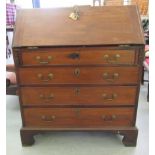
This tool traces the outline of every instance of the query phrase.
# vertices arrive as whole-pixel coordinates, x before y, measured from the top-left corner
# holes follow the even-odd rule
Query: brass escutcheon
[[[68,56],[69,58],[74,59],[79,59],[80,57],[80,53],[76,52],[74,53],[70,53]]]
[[[80,69],[78,68],[77,67],[74,71],[75,76],[78,77],[80,76]]]

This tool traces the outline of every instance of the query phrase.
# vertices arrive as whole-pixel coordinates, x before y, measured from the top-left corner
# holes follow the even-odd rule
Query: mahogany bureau
[[[16,21],[13,43],[13,51],[16,68],[21,113],[23,125],[21,129],[21,140],[23,145],[32,145],[34,142],[34,135],[48,131],[101,131],[119,134],[123,136],[122,142],[127,146],[135,146],[137,140],[138,130],[135,125],[136,123],[136,118],[140,85],[141,70],[143,57],[144,41],[140,18],[137,7],[133,6],[83,7],[79,7],[72,8],[38,9],[23,9],[18,11]]]

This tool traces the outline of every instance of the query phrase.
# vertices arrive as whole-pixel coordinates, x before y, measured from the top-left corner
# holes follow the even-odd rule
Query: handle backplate
[[[120,56],[121,58],[120,54],[116,54],[112,56],[110,56],[107,54],[106,53],[103,57],[106,62],[111,64],[115,63],[113,64],[118,63]]]
[[[40,56],[36,56],[36,59],[38,63],[43,64],[47,64],[51,62],[52,58],[52,56],[47,56],[47,60],[43,60]]]
[[[113,82],[117,79],[119,78],[119,73],[113,73],[111,74],[106,72],[104,73],[103,74],[103,79],[104,79],[108,82]]]
[[[114,93],[110,95],[109,95],[105,93],[103,93],[102,96],[104,100],[108,101],[112,101],[117,98],[118,95],[115,93]]]
[[[113,121],[117,119],[117,116],[113,114],[114,115],[102,115],[101,118],[105,121]]]
[[[56,116],[54,115],[49,116],[43,115],[41,116],[41,120],[42,120],[46,122],[50,122],[55,120],[56,118]]]
[[[46,78],[45,78],[43,74],[39,73],[37,76],[41,81],[46,82],[51,81],[49,80],[53,79],[54,76],[53,73],[49,73]]]

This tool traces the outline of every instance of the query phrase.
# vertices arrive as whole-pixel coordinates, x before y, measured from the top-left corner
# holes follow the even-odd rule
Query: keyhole
[[[74,72],[75,76],[78,77],[79,77],[80,73],[80,69],[78,68],[76,68]]]

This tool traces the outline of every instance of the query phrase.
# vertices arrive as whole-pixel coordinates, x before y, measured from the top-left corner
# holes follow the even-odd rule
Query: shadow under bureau
[[[13,42],[13,51],[16,68],[16,72],[18,84],[20,107],[23,125],[21,129],[21,139],[23,145],[32,145],[34,142],[34,135],[48,131],[98,131],[111,132],[117,134],[123,135],[123,143],[127,146],[135,146],[137,140],[138,130],[135,126],[141,75],[141,70],[143,57],[144,41],[138,11],[136,6],[98,7],[80,6],[77,13],[77,8],[36,9],[18,10]],[[70,14],[78,15],[77,19],[71,18]]]

